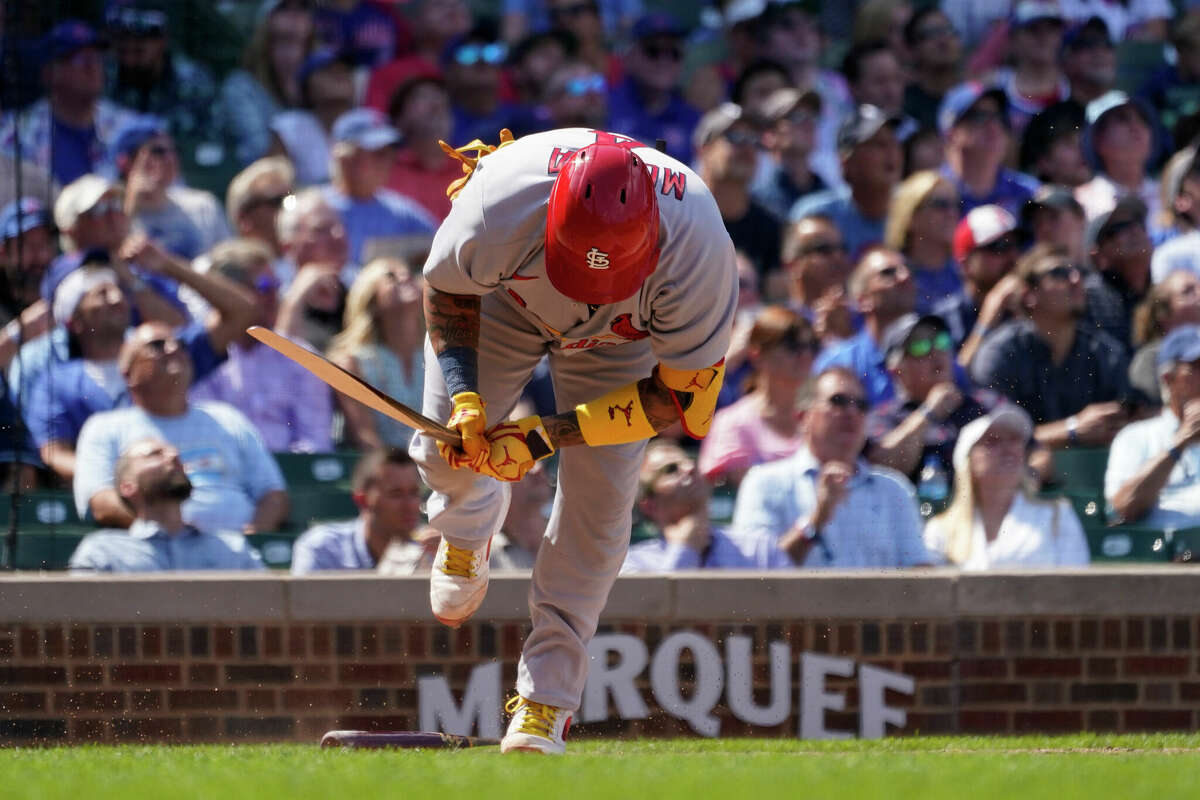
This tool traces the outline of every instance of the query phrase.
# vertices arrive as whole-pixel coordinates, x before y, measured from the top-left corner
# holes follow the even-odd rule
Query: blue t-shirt
[[[367,243],[372,239],[394,237],[418,234],[433,234],[437,226],[430,214],[417,202],[388,189],[380,189],[371,199],[363,201],[350,198],[330,185],[324,188],[324,194],[327,201],[339,214],[346,231],[351,253],[351,261],[361,266]]]
[[[194,490],[182,508],[184,521],[206,530],[242,530],[253,518],[258,501],[268,492],[287,489],[281,472],[254,425],[234,407],[224,403],[203,401],[193,404],[179,417],[156,417],[135,406],[97,413],[82,426],[76,451],[76,471],[73,489],[80,517],[88,513],[90,499],[99,492],[113,487],[116,461],[129,445],[149,438],[166,440],[177,448]]]
[[[651,147],[655,146],[656,139],[661,138],[666,142],[666,153],[685,164],[691,164],[693,156],[692,134],[700,118],[700,113],[676,93],[672,95],[666,107],[658,113],[651,113],[645,108],[634,80],[630,77],[611,90],[608,97],[609,123],[612,132],[627,135]]]
[[[917,288],[916,311],[921,314],[930,313],[938,303],[962,292],[962,280],[957,266],[953,259],[948,259],[941,268],[934,270],[913,268],[910,263],[910,269]]]
[[[86,363],[82,358],[69,360],[43,371],[32,380],[23,412],[34,446],[39,448],[51,441],[61,441],[74,445],[84,424],[92,414],[130,405],[130,398],[126,390],[114,398],[88,374]],[[226,358],[225,354],[216,353],[206,330],[198,326],[191,326],[178,333],[180,341],[191,356],[195,381],[209,374]]]
[[[1028,175],[1001,166],[992,190],[987,196],[974,196],[959,177],[946,165],[942,165],[941,174],[953,183],[960,196],[960,218],[979,206],[992,204],[1001,206],[1016,217],[1020,218],[1023,205],[1029,200],[1040,185],[1036,179]]]
[[[853,202],[850,188],[844,186],[802,196],[792,207],[788,216],[790,221],[794,222],[809,216],[823,216],[831,219],[839,230],[852,262],[867,247],[883,242],[885,219],[872,220],[865,217]]]

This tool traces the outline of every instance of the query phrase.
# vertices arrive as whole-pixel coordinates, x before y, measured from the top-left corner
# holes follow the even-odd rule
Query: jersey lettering
[[[686,191],[686,174],[666,168],[660,169],[659,165],[646,163],[652,182],[657,188],[662,196],[674,196],[676,200],[682,201]],[[547,175],[557,175],[570,157],[580,148],[561,147],[555,146],[550,155],[547,164]],[[603,131],[594,131],[597,143],[613,144],[630,149],[646,145],[632,138]],[[660,184],[660,172],[662,180]]]
[[[673,193],[676,199],[682,201],[686,188],[686,175],[681,172],[676,172],[668,168],[664,168],[661,194],[665,196]]]
[[[547,169],[547,174],[556,174],[561,171],[566,162],[578,148],[565,148],[555,147],[551,153]]]

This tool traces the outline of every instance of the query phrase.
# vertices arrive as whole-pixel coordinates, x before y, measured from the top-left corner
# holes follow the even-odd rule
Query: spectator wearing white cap
[[[333,124],[330,169],[331,183],[324,188],[325,199],[341,216],[350,245],[350,261],[361,266],[373,239],[417,235],[432,235],[436,227],[434,219],[419,203],[385,187],[400,135],[380,112],[365,107],[344,113]]]
[[[1076,189],[1075,194],[1090,221],[1112,210],[1119,199],[1129,194],[1139,197],[1147,209],[1146,224],[1152,238],[1159,239],[1162,233],[1161,216],[1162,202],[1158,183],[1149,174],[1151,163],[1159,147],[1153,114],[1145,103],[1120,91],[1114,90],[1089,103],[1085,111],[1088,127],[1084,134],[1083,150],[1096,169],[1096,177]]]
[[[1195,446],[1200,440],[1200,326],[1184,325],[1173,330],[1163,341],[1157,357],[1157,368],[1165,406],[1158,416],[1131,424],[1120,431],[1112,444],[1105,479],[1105,496],[1112,510],[1121,520],[1165,527],[1185,527],[1200,524],[1200,451]]]
[[[973,209],[955,227],[953,235],[953,253],[962,273],[962,291],[936,304],[932,312],[945,320],[951,336],[960,348],[959,363],[967,367],[982,338],[1013,313],[1023,287],[1018,279],[1009,277],[1020,250],[1020,236],[1014,216],[997,205],[984,205]]]
[[[953,499],[945,511],[928,522],[924,537],[927,548],[950,563],[968,571],[1009,568],[1069,567],[1087,565],[1091,558],[1082,527],[1067,499],[1039,500],[1026,467],[1026,450],[1034,428],[1028,414],[1013,406],[1004,406],[962,427],[953,454],[955,470]]]

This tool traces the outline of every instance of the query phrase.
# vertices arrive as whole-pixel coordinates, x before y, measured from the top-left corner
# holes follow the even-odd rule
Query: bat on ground
[[[405,748],[456,749],[498,745],[500,740],[434,732],[403,731],[397,732],[379,732],[344,730],[326,732],[320,743],[321,748],[374,749]]]
[[[457,447],[461,447],[461,437],[458,433],[399,402],[363,380],[317,354],[264,327],[254,326],[246,330],[249,335],[304,367],[329,386],[355,400],[383,414],[399,421],[437,440]]]

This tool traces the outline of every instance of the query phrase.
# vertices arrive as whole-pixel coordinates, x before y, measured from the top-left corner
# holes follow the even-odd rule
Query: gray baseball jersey
[[[424,271],[430,286],[446,293],[481,295],[496,292],[544,332],[555,348],[567,353],[617,345],[648,338],[655,357],[670,368],[695,369],[714,364],[724,356],[735,311],[737,285],[733,246],[710,192],[697,175],[680,162],[647,146],[635,147],[651,172],[659,198],[661,255],[657,266],[638,293],[625,301],[593,308],[560,294],[546,278],[544,252],[547,201],[557,173],[573,152],[602,138],[622,138],[585,129],[562,129],[526,136],[483,158],[436,235]]]
[[[479,393],[486,400],[489,425],[507,418],[540,358],[548,358],[558,409],[568,409],[650,375],[656,361],[678,369],[698,369],[719,362],[727,349],[738,291],[733,249],[711,194],[695,173],[670,157],[638,144],[637,152],[653,175],[660,209],[661,254],[656,268],[636,295],[619,303],[591,307],[560,294],[545,277],[544,246],[548,199],[555,177],[572,152],[609,135],[580,128],[529,135],[482,158],[436,235],[424,272],[431,287],[447,293],[482,295],[479,352]],[[525,698],[567,709],[577,708],[588,672],[587,647],[627,549],[644,442],[598,447],[569,447],[559,450],[557,488],[553,510],[533,571],[530,592],[532,630],[525,642],[516,687]],[[511,495],[507,484],[448,466],[429,437],[417,434],[409,448],[432,492],[426,504],[430,524],[457,547],[478,548],[500,530]],[[437,420],[448,419],[452,406],[439,365],[427,341],[423,413]]]

